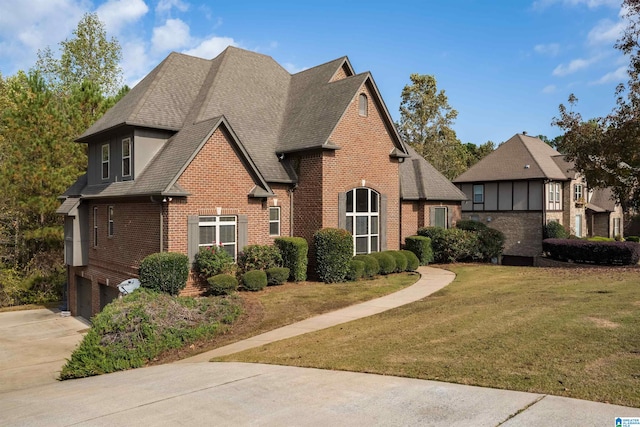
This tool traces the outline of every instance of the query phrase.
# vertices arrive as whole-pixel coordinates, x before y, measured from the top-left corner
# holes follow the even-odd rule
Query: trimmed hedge
[[[325,228],[317,231],[314,235],[314,241],[316,260],[316,271],[321,281],[327,283],[341,282],[345,280],[349,271],[349,264],[353,255],[353,240],[351,234],[347,231],[343,229],[331,228]]]
[[[349,270],[347,276],[347,280],[352,281],[356,281],[364,276],[365,266],[365,262],[360,260],[352,259],[349,263]]]
[[[484,261],[489,261],[493,258],[498,258],[503,252],[506,239],[505,234],[495,228],[486,227],[478,231],[479,247],[482,257]]]
[[[640,259],[640,245],[633,242],[604,242],[570,239],[545,239],[543,242],[543,250],[550,258],[562,261],[572,261],[578,263],[600,264],[607,265],[636,265]]]
[[[252,270],[247,272],[242,275],[243,289],[250,291],[259,291],[263,289],[267,286],[267,275],[265,271],[261,270]]]
[[[434,256],[434,261],[438,263],[448,263],[460,261],[468,261],[480,259],[482,258],[478,233],[466,230],[456,228],[446,229],[439,227],[423,227],[418,230],[418,234],[430,238]]]
[[[549,221],[545,226],[543,232],[545,239],[554,238],[561,239],[565,239],[569,238],[569,232],[565,229],[563,225],[556,221]]]
[[[380,266],[376,258],[369,255],[359,254],[361,255],[357,255],[352,259],[363,261],[365,265],[364,273],[364,277],[372,278],[380,273]]]
[[[183,254],[171,252],[161,252],[152,254],[143,259],[139,268],[139,278],[142,287],[156,291],[173,295],[178,295],[181,290],[185,288],[189,272],[189,260],[187,256]]]
[[[409,250],[401,250],[400,252],[404,254],[407,260],[407,266],[405,271],[416,271],[417,269],[420,265],[420,261],[416,255],[416,254]]]
[[[290,274],[289,279],[296,282],[302,281],[306,280],[307,275],[308,255],[308,243],[303,237],[279,237],[274,240],[274,244],[279,248],[282,258],[282,265],[290,270]]]
[[[235,277],[228,274],[218,274],[207,279],[209,290],[213,295],[230,295],[238,289],[238,281]]]
[[[640,236],[629,236],[624,239],[627,241],[632,242],[636,242],[636,243],[640,242]]]
[[[405,249],[410,251],[416,255],[419,260],[420,265],[427,265],[431,262],[433,262],[433,250],[431,244],[431,240],[429,237],[421,236],[410,236],[405,238]]]
[[[242,273],[253,270],[266,270],[273,267],[278,267],[282,265],[282,257],[279,248],[275,246],[265,245],[250,245],[244,247],[243,251],[238,254],[238,267]]]
[[[388,253],[394,258],[396,265],[394,272],[403,272],[406,270],[408,262],[407,259],[405,255],[399,251],[390,250],[384,252]]]
[[[200,248],[199,252],[195,255],[194,264],[194,269],[202,279],[206,280],[209,278],[222,273],[230,273],[233,269],[234,260],[231,255],[221,247],[214,245]]]
[[[385,275],[391,274],[395,271],[396,267],[396,262],[393,256],[386,252],[376,252],[369,255],[373,257],[378,261],[380,268],[380,274]]]
[[[267,280],[267,285],[270,286],[281,285],[285,283],[288,279],[290,275],[290,271],[289,268],[283,267],[273,267],[266,270]]]
[[[459,220],[456,224],[456,228],[457,228],[469,231],[476,231],[476,232],[484,230],[488,228],[489,227],[485,224],[479,221],[471,220]]]

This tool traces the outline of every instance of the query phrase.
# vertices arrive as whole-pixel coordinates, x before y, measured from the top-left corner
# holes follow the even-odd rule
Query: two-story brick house
[[[346,56],[292,75],[268,56],[230,47],[211,61],[173,52],[77,140],[88,145],[88,172],[66,191],[59,213],[65,216],[65,259],[68,266],[69,304],[72,313],[89,318],[117,295],[116,285],[135,276],[141,259],[154,252],[168,251],[185,253],[192,259],[202,245],[221,244],[235,258],[246,244],[271,244],[276,236],[296,235],[311,241],[314,231],[324,227],[342,227],[352,232],[356,254],[400,248],[401,240],[429,220],[435,206],[440,223],[445,212],[449,226],[460,216],[460,205],[465,195],[402,143],[370,73],[356,74]],[[199,293],[199,289],[191,279],[184,293]]]
[[[540,139],[518,133],[453,181],[467,196],[468,200],[462,203],[462,218],[482,221],[506,234],[504,257],[506,263],[532,263],[535,256],[541,255],[544,225],[551,221],[557,221],[577,237],[601,236],[606,237],[622,236],[623,232],[621,226],[623,217],[622,208],[611,199],[611,192],[606,189],[589,189],[583,177],[575,171],[572,164],[566,161],[565,157]]]

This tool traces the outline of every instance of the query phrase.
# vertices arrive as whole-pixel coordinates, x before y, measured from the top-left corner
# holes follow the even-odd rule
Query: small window
[[[108,237],[112,237],[114,234],[114,207],[109,205],[108,210]]]
[[[98,207],[94,207],[93,210],[93,246],[96,247],[98,246]]]
[[[110,148],[109,144],[105,144],[103,145],[102,146],[102,179],[108,179],[109,177],[109,164],[110,152]]]
[[[280,236],[280,207],[269,207],[269,236]]]
[[[621,226],[621,222],[620,218],[614,218],[613,237],[615,238],[619,236],[621,236],[621,229],[620,224]]]
[[[484,185],[482,184],[477,184],[473,186],[473,203],[479,204],[480,203],[484,203]]]
[[[583,186],[580,184],[575,184],[574,189],[574,201],[584,201],[583,194]]]
[[[435,207],[434,210],[434,215],[435,217],[433,221],[433,225],[437,227],[446,228],[444,229],[448,228],[447,219],[447,207]]]
[[[360,94],[359,97],[359,115],[365,117],[369,116],[368,115],[368,99],[366,95],[364,94]]]
[[[122,140],[122,177],[131,177],[131,138],[127,138]]]
[[[561,198],[561,184],[559,183],[552,182],[548,184],[548,210],[553,211],[558,211],[562,209]]]

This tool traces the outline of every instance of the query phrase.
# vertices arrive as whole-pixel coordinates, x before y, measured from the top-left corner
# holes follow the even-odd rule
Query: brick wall
[[[430,207],[437,206],[444,206],[448,208],[448,212],[450,216],[450,222],[449,227],[455,227],[457,221],[461,219],[462,213],[460,202],[448,202],[426,201],[423,200],[419,201],[403,201],[401,207],[401,229],[402,241],[409,236],[415,235],[419,228],[432,225],[430,216],[431,212]]]
[[[462,219],[471,219],[472,215],[479,217],[479,220],[492,228],[502,231],[506,236],[505,246],[503,254],[506,255],[530,257],[539,256],[542,252],[542,212],[477,212],[466,212],[462,215]]]

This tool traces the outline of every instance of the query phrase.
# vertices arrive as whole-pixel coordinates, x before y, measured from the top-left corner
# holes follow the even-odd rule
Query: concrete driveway
[[[24,389],[36,386],[55,382],[62,367],[82,338],[84,332],[89,326],[78,318],[68,317],[61,317],[59,311],[47,309],[39,309],[0,313],[0,393]]]

